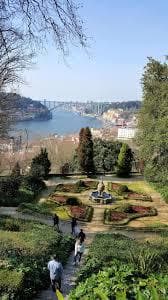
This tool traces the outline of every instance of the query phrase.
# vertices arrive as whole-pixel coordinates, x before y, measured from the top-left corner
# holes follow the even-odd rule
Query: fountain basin
[[[114,198],[113,198],[111,194],[104,192],[103,191],[100,195],[99,191],[93,191],[90,195],[90,199],[93,201],[97,203],[104,204],[108,204],[114,202],[112,201],[116,199]]]

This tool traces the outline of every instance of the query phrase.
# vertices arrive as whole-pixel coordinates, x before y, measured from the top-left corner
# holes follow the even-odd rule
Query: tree
[[[19,178],[21,174],[21,169],[19,163],[20,162],[16,162],[16,163],[12,171],[11,176],[17,178]]]
[[[95,170],[94,166],[93,155],[93,146],[92,135],[90,130],[89,127],[87,127],[81,129],[79,135],[79,143],[77,151],[79,162],[81,169],[83,172],[87,173],[87,175],[88,177],[90,173],[93,174]]]
[[[110,141],[106,141],[101,139],[95,139],[94,142],[94,163],[96,172],[107,172],[114,171],[116,164],[117,166],[117,161],[121,146],[122,145],[121,142]]]
[[[138,130],[137,142],[139,146],[140,154],[140,158],[144,163],[144,174],[147,180],[155,182],[161,182],[164,184],[168,183],[168,116],[168,67],[167,63],[162,63],[151,58],[149,58],[146,66],[144,72],[142,79],[143,93],[143,98],[142,107],[139,114]]]
[[[60,49],[65,55],[68,51],[68,44],[76,41],[81,44],[79,45],[86,46],[86,37],[83,32],[83,24],[78,14],[79,6],[75,3],[78,1],[68,0],[29,0],[3,0],[0,4],[0,9],[1,13],[0,20],[0,36],[4,46],[8,52],[7,42],[10,36],[13,39],[18,38],[23,41],[23,44],[28,42],[29,48],[39,48],[39,45],[44,45],[51,37],[55,42],[57,49]]]
[[[133,154],[131,149],[127,144],[123,143],[121,148],[120,151],[118,158],[117,165],[117,175],[123,177],[128,177],[130,174],[132,168]]]
[[[48,175],[50,171],[51,163],[49,159],[48,158],[48,154],[46,148],[41,148],[41,150],[39,154],[32,159],[32,161],[31,165],[30,174],[35,177],[39,177],[46,178]]]
[[[64,163],[60,168],[60,173],[63,175],[67,175],[68,174],[70,170],[70,166],[68,162]]]

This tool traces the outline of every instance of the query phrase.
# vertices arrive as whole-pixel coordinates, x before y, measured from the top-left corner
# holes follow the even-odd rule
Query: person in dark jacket
[[[57,214],[54,214],[53,219],[53,225],[59,232],[59,218]]]
[[[75,235],[75,228],[77,225],[77,221],[75,217],[73,217],[71,223],[71,231],[72,235]]]
[[[85,232],[84,234],[83,229],[81,229],[78,235],[78,240],[79,238],[81,242],[85,242],[84,241],[86,237]]]

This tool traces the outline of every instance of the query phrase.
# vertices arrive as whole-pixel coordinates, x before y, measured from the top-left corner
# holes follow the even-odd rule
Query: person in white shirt
[[[78,262],[80,262],[83,252],[84,254],[85,247],[83,242],[79,239],[77,239],[75,245],[75,249],[74,264],[76,265],[78,259]]]
[[[56,289],[56,285],[57,285],[59,290],[61,291],[61,283],[63,272],[63,268],[61,262],[59,262],[56,256],[57,255],[54,255],[52,260],[49,261],[48,265],[48,269],[50,272],[50,277],[52,289],[55,293]]]

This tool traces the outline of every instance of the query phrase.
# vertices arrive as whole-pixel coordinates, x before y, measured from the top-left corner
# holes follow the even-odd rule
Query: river
[[[45,137],[51,134],[52,135],[53,134],[64,135],[74,133],[78,133],[81,128],[87,126],[91,127],[98,128],[102,127],[102,122],[96,118],[94,117],[82,116],[79,114],[72,112],[60,110],[58,112],[57,110],[53,112],[53,118],[49,120],[43,121],[30,121],[18,122],[15,126],[15,130],[18,131],[22,131],[26,129],[27,129],[29,135],[29,139],[33,139],[41,137]]]

